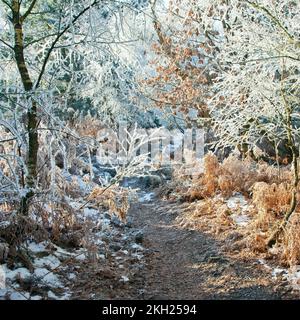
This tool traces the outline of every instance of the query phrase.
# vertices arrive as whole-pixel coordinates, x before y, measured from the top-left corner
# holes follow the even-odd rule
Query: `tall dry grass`
[[[243,230],[239,229],[245,238],[248,247],[252,252],[270,254],[266,244],[267,240],[274,230],[278,227],[290,205],[291,197],[291,188],[292,174],[288,165],[279,167],[262,162],[256,162],[249,158],[242,160],[233,155],[230,156],[220,163],[215,155],[211,153],[204,157],[204,172],[199,177],[189,180],[189,186],[182,183],[177,185],[176,191],[179,197],[184,201],[195,203],[190,212],[186,213],[179,219],[182,225],[188,226],[192,225],[216,233],[225,232],[229,233],[237,228],[231,216],[232,212],[225,200],[238,193],[244,195],[248,203],[247,213],[250,218],[250,222]],[[300,264],[300,207],[298,203],[295,212],[286,227],[276,247],[277,256],[283,264],[291,265]],[[300,199],[300,190],[297,198]]]

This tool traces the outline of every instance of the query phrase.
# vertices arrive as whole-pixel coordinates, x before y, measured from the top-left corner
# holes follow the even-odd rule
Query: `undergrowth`
[[[250,158],[240,159],[233,154],[220,163],[214,154],[210,153],[204,157],[204,171],[197,176],[183,176],[180,170],[174,173],[174,180],[159,191],[163,197],[174,198],[184,202],[190,202],[190,209],[176,219],[182,227],[196,228],[222,235],[224,239],[237,231],[241,234],[242,240],[238,236],[240,246],[245,250],[245,254],[250,251],[255,254],[262,254],[268,258],[275,258],[285,265],[295,265],[300,263],[300,208],[298,203],[295,212],[288,223],[275,248],[270,251],[266,244],[268,238],[280,223],[289,207],[291,199],[291,187],[292,175],[289,166],[270,165],[264,162],[256,162]],[[229,208],[228,201],[238,195],[242,195],[247,202],[246,206],[239,205],[236,209]],[[235,221],[233,217],[242,213],[250,219],[246,226],[240,227]]]

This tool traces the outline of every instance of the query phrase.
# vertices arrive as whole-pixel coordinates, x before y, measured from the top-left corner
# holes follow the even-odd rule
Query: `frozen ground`
[[[226,200],[225,203],[227,204],[228,208],[232,210],[232,214],[229,216],[231,216],[233,220],[237,225],[242,227],[247,225],[249,223],[250,219],[247,213],[249,209],[249,205],[245,198],[240,194],[235,194],[235,195]]]
[[[30,300],[51,299],[60,300],[71,299],[74,294],[78,295],[78,290],[73,288],[78,279],[82,277],[81,273],[85,273],[85,264],[91,264],[100,266],[105,264],[117,266],[118,280],[121,284],[130,281],[131,274],[124,265],[135,265],[137,260],[140,267],[143,263],[144,253],[144,249],[140,242],[142,242],[142,235],[140,231],[132,228],[129,220],[125,223],[121,222],[116,216],[88,207],[83,210],[83,215],[79,218],[84,222],[92,223],[92,227],[93,231],[90,235],[89,242],[89,246],[94,246],[93,251],[95,255],[91,256],[90,251],[84,247],[77,249],[63,248],[52,243],[44,241],[39,243],[33,242],[24,243],[24,247],[27,251],[32,260],[35,272],[31,272],[23,266],[18,265],[13,269],[9,269],[6,263],[0,266],[0,299],[23,300]],[[81,205],[75,202],[71,204],[75,207]]]
[[[177,227],[174,219],[180,212],[186,210],[180,204],[159,200],[152,191],[141,191],[131,209],[126,222],[122,222],[115,216],[92,207],[86,206],[78,219],[83,223],[89,223],[92,230],[89,234],[89,249],[84,244],[78,249],[65,248],[46,241],[38,243],[31,241],[24,244],[33,262],[34,269],[32,273],[23,266],[18,265],[12,270],[4,263],[0,268],[0,299],[23,300],[32,300],[51,299],[56,300],[79,299],[158,299],[277,299],[286,298],[286,289],[280,286],[283,278],[295,290],[300,290],[300,265],[290,269],[271,266],[264,260],[259,260],[257,264],[250,262],[243,262],[226,256],[222,251],[223,243],[199,231],[184,230]],[[230,216],[238,228],[245,228],[251,221],[250,208],[246,199],[240,194],[236,194],[225,201],[230,211]],[[71,206],[76,209],[80,207],[82,203],[70,200]]]

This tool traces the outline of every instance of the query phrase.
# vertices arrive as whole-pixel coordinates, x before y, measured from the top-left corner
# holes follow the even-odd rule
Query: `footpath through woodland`
[[[133,205],[128,216],[132,217],[135,227],[142,229],[144,234],[143,243],[148,250],[147,261],[143,274],[143,280],[136,281],[139,288],[132,288],[132,298],[141,299],[264,299],[299,299],[299,294],[293,293],[287,282],[279,276],[275,278],[266,268],[257,261],[244,259],[236,252],[232,253],[228,251],[224,242],[198,230],[190,230],[183,228],[177,223],[176,218],[185,208],[186,204],[180,204],[176,202],[164,201],[157,199],[150,200]],[[135,296],[134,292],[139,292]]]

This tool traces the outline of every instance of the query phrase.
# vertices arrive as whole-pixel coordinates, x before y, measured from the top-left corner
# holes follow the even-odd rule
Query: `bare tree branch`
[[[57,33],[51,33],[53,34],[49,34],[37,39],[33,40],[32,41],[25,44],[24,47],[25,48],[27,48],[29,46],[39,42],[48,38],[57,36]]]
[[[51,13],[50,9],[49,11],[33,11],[29,14],[34,15],[42,15]]]
[[[6,0],[0,0],[5,4],[11,9],[12,9],[11,3],[10,5]]]
[[[94,0],[89,6],[85,8],[73,18],[72,22],[61,31],[59,32],[58,33],[47,52],[46,56],[43,63],[42,68],[35,86],[35,88],[38,88],[39,86],[45,71],[46,67],[47,64],[52,52],[55,48],[57,43],[66,32],[71,28],[72,24],[76,23],[79,18],[92,7],[96,5],[101,1],[98,0]]]
[[[272,21],[281,29],[282,29],[285,34],[287,35],[290,40],[294,40],[294,37],[289,33],[288,29],[284,26],[283,25],[279,20],[279,19],[274,16],[266,7],[258,5],[258,4],[248,0],[246,0],[247,3],[253,7],[257,9],[262,11],[267,14]]]
[[[246,63],[253,62],[263,61],[276,59],[280,59],[284,58],[289,59],[296,61],[300,61],[300,58],[295,57],[288,55],[280,55],[276,56],[272,56],[264,58],[250,59],[251,60],[241,61],[233,64],[238,64],[242,65]]]
[[[35,5],[37,1],[38,0],[33,0],[30,5],[28,9],[25,13],[21,18],[21,21],[22,23],[31,12]]]
[[[8,47],[13,50],[14,49],[13,46],[12,46],[5,41],[0,38],[0,42],[7,46]]]
[[[138,39],[133,39],[131,40],[117,41],[111,40],[113,41],[93,41],[94,44],[104,44],[108,45],[115,44],[125,44],[137,42],[140,40]],[[61,45],[55,46],[54,49],[65,48],[66,48],[70,47],[74,45],[78,45],[86,42],[84,41],[86,40],[82,40],[82,41],[75,42],[71,44]]]

